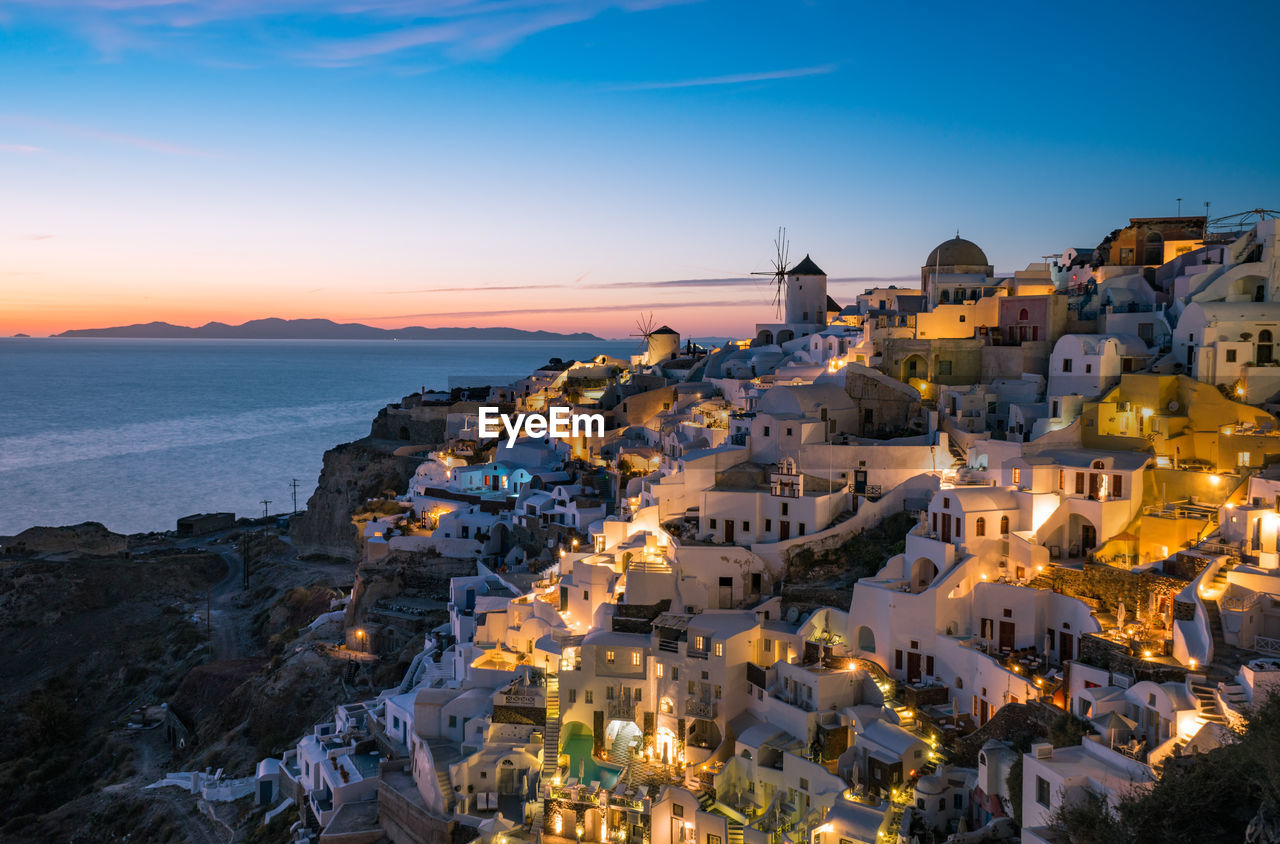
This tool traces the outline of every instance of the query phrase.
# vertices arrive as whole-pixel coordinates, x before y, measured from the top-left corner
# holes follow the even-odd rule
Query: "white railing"
[[[1271,654],[1280,654],[1280,639],[1276,638],[1259,636],[1254,637],[1254,649]]]

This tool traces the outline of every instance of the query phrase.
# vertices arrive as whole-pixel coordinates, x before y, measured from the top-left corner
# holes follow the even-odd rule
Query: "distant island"
[[[291,319],[267,318],[248,321],[238,326],[214,321],[198,327],[180,326],[160,321],[116,327],[68,330],[52,336],[72,338],[227,339],[295,339],[348,340],[400,339],[405,340],[500,340],[544,341],[604,341],[601,337],[585,332],[566,334],[539,330],[533,331],[504,327],[450,327],[432,328],[413,326],[394,329],[384,329],[357,323],[338,323],[325,319]]]

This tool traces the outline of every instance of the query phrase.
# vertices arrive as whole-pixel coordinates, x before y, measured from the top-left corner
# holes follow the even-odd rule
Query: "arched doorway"
[[[912,567],[910,579],[911,592],[916,593],[921,592],[931,584],[938,572],[936,565],[930,559],[922,557],[916,560]]]
[[[874,631],[869,627],[864,625],[858,628],[856,636],[856,645],[859,651],[865,654],[873,654],[876,652]]]
[[[902,374],[900,380],[905,381],[915,378],[928,380],[928,368],[926,359],[922,355],[916,354],[912,354],[905,358],[902,363]]]

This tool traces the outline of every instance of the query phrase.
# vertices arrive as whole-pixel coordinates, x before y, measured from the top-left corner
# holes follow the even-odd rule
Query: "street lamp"
[[[358,646],[358,649],[363,652],[365,651],[365,642],[366,634],[363,629],[357,629],[356,634]]]

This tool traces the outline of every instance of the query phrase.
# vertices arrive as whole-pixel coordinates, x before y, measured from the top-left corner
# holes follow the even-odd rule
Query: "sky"
[[[319,317],[379,325],[500,325],[625,336],[644,313],[688,336],[744,335],[775,318],[769,284],[748,274],[769,269],[776,229],[786,225],[793,259],[808,253],[830,275],[837,302],[876,281],[910,285],[933,245],[958,233],[980,245],[1000,273],[1074,246],[1092,246],[1132,216],[1197,213],[1280,207],[1280,164],[1270,62],[1280,3],[1239,2],[1225,18],[1206,17],[1203,3],[864,2],[827,0],[1,0],[0,13],[0,336],[160,320],[187,325],[268,317]]]

